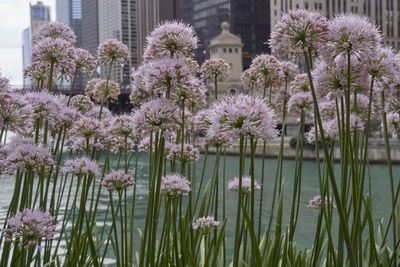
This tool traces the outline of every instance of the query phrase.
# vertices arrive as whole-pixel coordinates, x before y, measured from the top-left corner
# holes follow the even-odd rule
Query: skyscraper
[[[22,33],[22,41],[23,45],[22,47],[23,63],[23,67],[24,69],[30,65],[31,44],[30,30],[29,26],[28,28],[24,29]],[[29,78],[24,78],[23,81],[23,87],[26,88],[30,86],[31,85],[30,80]]]
[[[44,5],[42,1],[38,1],[35,5],[30,4],[30,16],[31,20],[30,27],[31,36],[38,28],[44,24],[50,21],[50,7],[46,5]]]
[[[181,0],[180,5],[180,18],[185,21],[193,25],[198,35],[200,42],[199,48],[196,52],[196,59],[202,62],[209,57],[209,45],[211,39],[220,33],[220,26],[222,22],[226,21],[230,23],[232,33],[241,37],[244,44],[243,49],[243,64],[245,68],[249,66],[251,59],[258,54],[268,52],[268,46],[264,44],[268,39],[270,29],[269,8],[268,1],[262,0],[221,0],[215,1],[193,0]]]
[[[82,5],[81,0],[56,0],[56,19],[64,23],[73,29],[76,35],[76,40],[75,45],[80,48],[81,42],[82,34],[81,30],[82,10]]]
[[[292,9],[304,9],[315,10],[320,12],[329,18],[333,17],[335,15],[349,12],[367,16],[374,20],[384,35],[384,40],[386,44],[391,46],[396,49],[400,49],[400,2],[393,0],[334,0],[330,1],[324,0],[310,0],[306,1],[302,0],[287,0],[283,1],[279,0],[274,0],[270,2],[271,8],[271,27],[273,27],[274,22],[280,19],[282,13]]]

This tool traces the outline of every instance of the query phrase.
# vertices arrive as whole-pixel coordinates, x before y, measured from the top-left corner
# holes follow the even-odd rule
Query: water
[[[303,174],[299,218],[294,239],[297,243],[299,249],[310,248],[313,243],[318,214],[318,211],[307,208],[308,201],[319,194],[319,188],[316,163],[306,160],[303,164]],[[391,211],[390,188],[387,166],[382,164],[375,164],[370,167],[372,206],[375,228],[379,219],[383,217],[387,223]],[[144,228],[147,205],[148,171],[148,157],[146,153],[139,153],[138,158],[138,174],[136,178],[137,185],[134,222],[135,228]],[[264,206],[262,213],[263,225],[261,229],[265,230],[269,219],[277,160],[273,159],[265,159]],[[283,220],[285,225],[289,223],[295,161],[291,160],[283,160],[283,174],[285,181],[283,190],[284,198]],[[233,243],[236,214],[237,193],[226,190],[227,215],[228,219],[226,229],[228,255],[232,253]],[[0,179],[0,218],[5,218],[14,187],[14,177],[2,175]],[[226,156],[226,183],[239,173],[239,158],[235,156]],[[102,224],[109,200],[109,193],[103,189],[98,210],[98,226]],[[204,189],[206,182],[211,178],[215,160],[215,155],[208,155],[204,181],[202,189]],[[260,183],[261,175],[261,158],[255,158],[255,179]],[[204,157],[202,156],[197,167],[197,184],[199,183]],[[110,245],[107,260],[104,262],[112,265],[112,249]],[[222,181],[223,159],[220,161],[220,193],[222,190]],[[400,166],[398,165],[393,168],[397,185]],[[134,247],[139,248],[140,240],[136,231]],[[132,203],[133,190],[128,190],[128,202]],[[113,155],[111,163],[115,166],[118,158]],[[334,212],[333,225],[337,224],[338,216]],[[333,235],[337,237],[337,227],[333,227]],[[248,172],[250,160],[246,160],[246,171]],[[336,173],[339,173],[339,165],[335,165]],[[260,192],[255,196],[258,200]],[[65,244],[61,242],[61,250]],[[369,186],[367,180],[366,191]],[[258,215],[258,201],[256,209]],[[134,157],[131,164],[134,165]],[[111,225],[111,219],[107,223]],[[162,225],[162,219],[158,225]]]

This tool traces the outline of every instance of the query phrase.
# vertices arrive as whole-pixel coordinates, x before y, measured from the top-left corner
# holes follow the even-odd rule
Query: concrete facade
[[[224,21],[221,25],[221,33],[210,41],[210,58],[219,58],[223,59],[230,65],[231,69],[231,75],[229,80],[225,82],[218,82],[218,95],[235,95],[243,92],[243,88],[240,79],[242,72],[243,67],[242,64],[242,50],[243,44],[240,37],[235,35],[230,32],[230,24]]]

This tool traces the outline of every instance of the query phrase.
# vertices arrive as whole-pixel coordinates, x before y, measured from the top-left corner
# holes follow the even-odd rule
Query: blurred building
[[[271,10],[271,27],[273,28],[274,23],[281,18],[281,14],[292,9],[302,9],[315,10],[320,12],[329,18],[337,14],[348,13],[354,13],[367,16],[373,19],[380,28],[384,36],[385,43],[398,50],[400,49],[400,1],[396,0],[334,0],[330,1],[324,0],[310,0],[306,1],[302,0],[270,0]]]
[[[220,0],[216,1],[196,0],[181,0],[180,7],[180,18],[184,21],[192,24],[196,31],[200,41],[200,45],[196,53],[196,59],[201,63],[206,59],[210,57],[208,45],[212,39],[220,33],[220,26],[222,22],[226,21],[230,23],[232,33],[241,37],[243,44],[243,65],[246,69],[250,64],[251,60],[257,55],[269,51],[269,47],[265,44],[269,37],[270,27],[270,18],[269,5],[268,1],[262,0]]]
[[[35,4],[30,3],[30,26],[22,31],[22,40],[23,68],[28,67],[31,63],[30,59],[31,51],[31,39],[34,32],[44,24],[50,21],[50,6],[44,5],[42,1],[39,1]],[[23,83],[24,88],[26,87],[30,87],[31,83],[30,79],[24,79],[23,78],[24,85]]]
[[[75,45],[77,47],[81,47],[82,32],[81,31],[82,9],[82,5],[81,0],[56,0],[56,20],[63,22],[73,30],[76,36],[76,40]]]
[[[220,27],[221,27],[220,34],[211,40],[209,45],[210,51],[210,58],[219,58],[224,60],[230,65],[231,69],[231,74],[228,81],[218,83],[218,95],[235,95],[243,92],[243,87],[241,83],[240,79],[242,72],[242,50],[243,44],[241,38],[235,35],[230,32],[230,26],[228,22],[223,22]],[[210,86],[214,87],[213,85]]]
[[[50,21],[50,7],[46,5],[44,5],[42,1],[38,1],[37,3],[32,5],[30,2],[30,29],[31,35],[39,28],[44,24]]]
[[[25,29],[24,29],[22,33],[22,44],[23,66],[24,69],[30,65],[31,63],[30,59],[31,49],[31,40],[30,29],[29,27]],[[23,88],[30,87],[31,83],[30,79],[28,78],[24,78],[23,81]]]

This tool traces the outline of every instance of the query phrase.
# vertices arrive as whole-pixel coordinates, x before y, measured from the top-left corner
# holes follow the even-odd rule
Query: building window
[[[299,4],[296,4],[296,9],[299,9]]]
[[[229,48],[229,53],[232,53],[232,48]]]
[[[230,89],[230,95],[233,96],[236,94],[236,93],[235,89]]]
[[[238,48],[235,48],[235,53],[238,53]]]
[[[277,16],[277,10],[275,8],[274,12],[274,16]]]
[[[223,48],[223,53],[226,53],[227,51],[227,49],[225,48]]]
[[[306,10],[307,8],[308,10],[309,6],[308,2],[305,2],[304,4]]]
[[[314,3],[314,7],[316,11],[318,8],[318,3]]]

